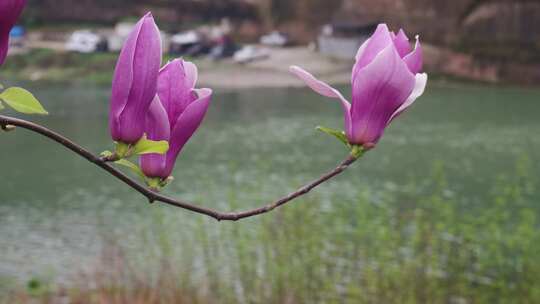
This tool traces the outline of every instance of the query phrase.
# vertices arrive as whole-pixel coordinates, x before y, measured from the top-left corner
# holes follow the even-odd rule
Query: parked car
[[[171,36],[170,38],[169,53],[176,55],[181,55],[196,56],[209,53],[211,47],[205,41],[196,31],[186,31]]]
[[[212,59],[217,60],[232,57],[238,51],[238,47],[230,36],[226,35],[223,35],[217,39],[213,42],[213,46],[210,51],[209,55]]]
[[[319,52],[323,54],[331,57],[349,60],[353,59],[362,43],[373,33],[377,26],[378,22],[365,23],[359,22],[352,23],[347,22],[328,24],[323,27],[317,39],[317,44]]]
[[[268,49],[258,47],[251,45],[249,45],[242,48],[234,54],[234,61],[238,63],[248,63],[253,61],[262,60],[268,58],[270,55]]]
[[[104,51],[108,51],[108,45],[107,40],[103,37],[99,35],[88,30],[80,30],[72,33],[68,39],[65,46],[66,50],[75,52],[86,53],[90,53]]]
[[[272,32],[266,35],[261,36],[260,39],[260,43],[264,45],[270,46],[281,47],[288,46],[286,45],[290,44],[290,40],[289,36],[278,31],[272,31]]]

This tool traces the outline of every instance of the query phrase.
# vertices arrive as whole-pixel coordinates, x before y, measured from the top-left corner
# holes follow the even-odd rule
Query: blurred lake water
[[[55,285],[67,285],[103,266],[103,254],[111,243],[121,248],[132,265],[152,280],[164,258],[171,262],[181,283],[201,288],[232,303],[267,303],[288,298],[307,303],[329,303],[345,297],[356,303],[377,299],[383,303],[408,299],[468,299],[488,302],[502,295],[510,296],[518,294],[531,300],[540,300],[540,265],[533,263],[538,248],[540,147],[540,90],[457,84],[433,84],[415,106],[391,125],[379,145],[344,174],[278,211],[237,223],[222,223],[160,204],[149,205],[144,198],[93,165],[44,138],[20,129],[0,136],[0,293],[37,279]],[[342,128],[340,105],[303,89],[255,89],[239,91],[217,91],[203,126],[185,148],[174,171],[175,180],[165,192],[173,196],[223,210],[237,210],[259,206],[303,185],[339,163],[348,152],[338,141],[314,130],[317,125]],[[26,86],[37,94],[51,115],[47,117],[29,117],[65,135],[96,153],[112,148],[107,125],[109,88],[80,85],[32,84]]]

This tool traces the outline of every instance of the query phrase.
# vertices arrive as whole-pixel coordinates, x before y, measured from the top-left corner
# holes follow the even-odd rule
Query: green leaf
[[[0,100],[0,110],[4,109],[5,108]]]
[[[146,180],[146,177],[140,168],[140,167],[133,163],[125,159],[122,159],[114,162],[117,164],[128,168],[144,180]]]
[[[346,145],[349,146],[351,146],[350,145],[346,136],[345,132],[339,130],[318,126],[317,129],[318,130],[325,133],[335,137]]]
[[[166,141],[155,141],[149,140],[144,136],[135,144],[133,152],[134,154],[139,155],[155,153],[160,154],[164,154],[168,151],[169,147],[169,143]]]
[[[47,115],[48,113],[42,106],[39,101],[35,98],[33,94],[26,90],[22,88],[18,87],[11,87],[0,93],[0,99],[4,101],[8,106],[21,113],[28,114],[40,114]]]

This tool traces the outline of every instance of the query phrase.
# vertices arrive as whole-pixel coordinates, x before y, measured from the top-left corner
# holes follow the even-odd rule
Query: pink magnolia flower
[[[311,74],[296,66],[292,66],[290,70],[316,92],[324,96],[340,100],[344,112],[345,132],[350,144],[371,148],[379,141],[385,129],[393,120],[414,103],[417,98],[423,94],[427,81],[426,73],[421,73],[423,56],[421,45],[417,37],[414,50],[412,50],[406,35],[401,29],[397,34],[391,33],[385,24],[380,24],[373,35],[360,47],[356,56],[356,62],[352,71],[352,103],[348,102],[339,91],[325,83],[318,80]]]
[[[141,155],[140,162],[142,171],[148,177],[165,179],[170,176],[179,153],[200,125],[206,113],[211,100],[212,90],[206,88],[202,89],[195,89],[198,74],[196,66],[192,63],[177,59],[164,66],[159,74],[157,94],[152,103],[146,118],[145,132],[150,140],[160,141],[165,140],[169,142],[169,150],[165,155],[153,154]]]
[[[0,3],[0,66],[4,63],[7,55],[9,44],[9,35],[12,28],[18,19],[22,12],[26,4],[26,0],[1,0]]]
[[[112,87],[112,93],[110,107],[109,125],[112,138],[116,141],[129,144],[135,143],[144,135],[144,121],[157,89],[157,80],[161,63],[162,54],[160,33],[151,14],[149,12],[138,22],[128,37],[122,49],[116,65]]]

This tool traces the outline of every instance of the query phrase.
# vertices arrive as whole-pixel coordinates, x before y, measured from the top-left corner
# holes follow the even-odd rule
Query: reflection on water
[[[137,248],[151,242],[145,229],[157,224],[156,212],[168,218],[167,235],[178,242],[172,247],[182,247],[182,242],[203,242],[196,227],[203,227],[207,238],[228,238],[222,231],[251,230],[286,213],[295,214],[314,199],[323,212],[334,215],[368,191],[381,194],[413,184],[421,188],[433,178],[433,168],[442,167],[445,173],[448,194],[458,198],[453,201],[457,209],[472,213],[486,206],[486,196],[492,189],[497,176],[512,173],[519,159],[525,158],[531,172],[539,172],[540,128],[540,91],[529,89],[481,87],[447,87],[433,85],[409,112],[393,124],[377,148],[342,176],[318,189],[306,199],[300,199],[281,211],[236,224],[219,223],[166,206],[147,205],[145,199],[91,164],[43,138],[22,130],[0,136],[0,284],[23,283],[34,277],[63,283],[77,273],[93,270],[102,250],[103,239],[116,238],[128,248]],[[318,125],[338,128],[342,125],[339,106],[306,90],[291,89],[217,92],[203,126],[185,149],[174,172],[175,180],[166,193],[223,210],[243,209],[258,206],[291,190],[337,164],[347,153],[340,143],[313,130]],[[111,148],[107,126],[108,92],[106,88],[36,85],[34,90],[52,115],[44,118],[31,117],[96,152]],[[408,197],[412,200],[420,199],[421,191]],[[533,192],[533,200],[540,198],[539,192]],[[368,200],[377,204],[377,194]],[[316,226],[312,229],[341,229]],[[309,229],[310,221],[300,223]]]

